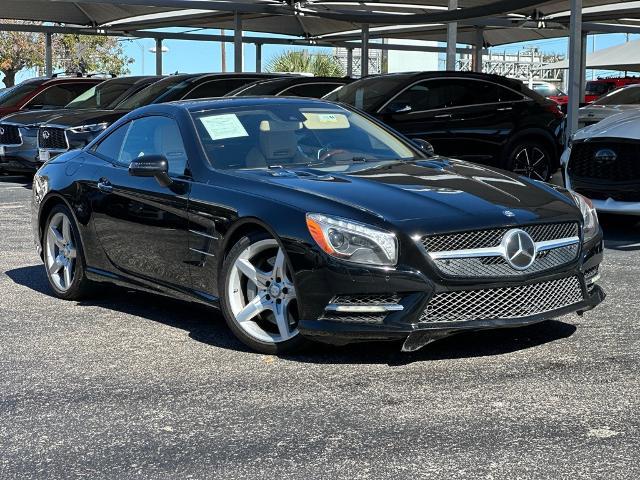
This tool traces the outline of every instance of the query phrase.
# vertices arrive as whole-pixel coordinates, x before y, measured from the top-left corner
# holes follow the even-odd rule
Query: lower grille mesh
[[[488,289],[456,291],[439,293],[434,296],[421,316],[420,322],[454,322],[487,319],[509,319],[529,316],[546,312],[574,304],[583,300],[583,295],[580,283],[577,277],[566,278],[535,284]]]

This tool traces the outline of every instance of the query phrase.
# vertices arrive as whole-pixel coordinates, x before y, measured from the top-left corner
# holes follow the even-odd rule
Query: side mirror
[[[154,177],[161,186],[166,187],[172,184],[172,180],[168,174],[168,160],[162,155],[149,155],[136,158],[130,163],[128,171],[131,176],[142,177]]]
[[[404,113],[408,113],[412,111],[412,107],[408,104],[403,102],[393,102],[388,105],[387,109],[387,113],[395,114]]]
[[[435,156],[435,153],[434,148],[431,143],[425,140],[420,138],[415,138],[417,139],[413,139],[413,143],[424,153],[428,156]]]

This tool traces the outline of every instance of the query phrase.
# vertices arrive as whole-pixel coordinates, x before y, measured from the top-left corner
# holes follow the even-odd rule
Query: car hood
[[[510,173],[456,160],[436,159],[432,161],[399,162],[370,168],[349,174],[316,170],[294,171],[273,171],[255,170],[243,171],[242,175],[252,175],[269,184],[302,193],[336,202],[342,205],[363,210],[394,224],[406,224],[415,226],[415,231],[449,231],[541,222],[552,219],[558,221],[579,220],[579,212],[572,201],[565,193],[549,185],[522,178]],[[289,191],[284,200],[311,211],[314,205],[312,200],[308,204]]]
[[[588,105],[590,106],[583,107],[579,109],[579,119],[582,121],[589,121],[600,120],[625,111],[634,110],[640,110],[640,105]]]
[[[2,123],[9,123],[27,126],[40,125],[68,112],[67,110],[57,109],[59,110],[39,110],[21,111],[5,116],[0,121]]]
[[[66,110],[55,117],[50,119],[46,124],[48,126],[66,128],[105,122],[112,123],[129,112],[120,110],[105,110],[87,109],[85,110]]]
[[[610,137],[631,139],[636,140],[640,140],[640,108],[627,109],[625,112],[616,114],[608,117],[598,123],[580,130],[574,135],[574,140],[580,140],[597,137]]]

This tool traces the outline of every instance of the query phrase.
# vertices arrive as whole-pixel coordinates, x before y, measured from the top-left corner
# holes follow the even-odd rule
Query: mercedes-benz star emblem
[[[46,130],[44,130],[42,134],[42,137],[45,139],[49,139],[50,135],[50,132]]]
[[[527,232],[519,229],[511,229],[503,236],[502,245],[504,249],[505,259],[510,266],[517,270],[524,270],[530,267],[536,259],[536,247],[534,241]]]

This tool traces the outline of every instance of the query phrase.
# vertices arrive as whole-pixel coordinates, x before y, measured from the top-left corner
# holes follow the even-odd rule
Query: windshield
[[[594,104],[601,105],[619,105],[640,104],[640,87],[628,87],[616,90],[601,98],[594,102]]]
[[[12,87],[7,93],[3,94],[0,98],[0,107],[12,107],[17,105],[26,96],[38,89],[42,82],[30,82],[28,83],[22,84]]]
[[[363,116],[334,105],[320,106],[316,105],[304,106],[289,104],[271,104],[241,108],[214,110],[192,113],[199,137],[211,163],[216,169],[256,169],[274,167],[307,166],[329,171],[349,171],[361,169],[364,163],[422,158],[403,141]]]
[[[566,94],[556,87],[552,85],[542,84],[538,84],[533,86],[533,90],[542,95],[546,97],[555,96],[563,96]]]
[[[324,98],[330,100],[344,103],[355,106],[357,108],[370,112],[390,98],[398,87],[399,83],[397,78],[391,76],[386,78],[380,77],[373,77],[361,80],[345,86],[326,95]]]
[[[591,81],[587,81],[585,89],[585,93],[588,95],[596,95],[600,96],[603,95],[614,88],[614,84],[611,82]]]
[[[131,86],[130,82],[119,80],[111,80],[98,84],[77,97],[64,107],[71,109],[108,109],[114,101],[120,98]]]
[[[116,108],[126,110],[131,110],[154,103],[167,102],[179,99],[184,92],[191,84],[191,77],[177,76],[173,76],[158,81],[145,88],[119,104]]]

